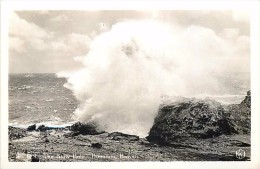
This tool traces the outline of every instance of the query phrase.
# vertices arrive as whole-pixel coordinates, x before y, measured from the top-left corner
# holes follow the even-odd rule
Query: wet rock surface
[[[178,102],[167,105],[162,105],[156,118],[153,126],[150,131],[149,136],[147,137],[149,141],[154,141],[162,144],[166,143],[170,141],[178,142],[182,142],[190,138],[209,138],[216,137],[222,134],[231,134],[236,132],[228,118],[231,114],[226,113],[223,106],[219,103],[215,101],[211,100],[199,100],[191,99],[184,102]]]
[[[32,131],[36,130],[36,124],[35,124],[28,126],[27,131]]]
[[[157,116],[147,138],[149,141],[158,143],[159,144],[169,144],[173,142],[176,143],[182,143],[193,138],[202,139],[218,137],[221,135],[242,134],[248,134],[250,131],[250,103],[250,91],[246,97],[240,104],[230,105],[223,105],[216,101],[207,99],[203,100],[193,99],[187,99],[180,101],[168,104],[161,105]]]

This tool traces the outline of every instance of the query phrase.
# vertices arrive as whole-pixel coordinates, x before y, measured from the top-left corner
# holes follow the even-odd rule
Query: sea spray
[[[65,86],[73,91],[76,98],[79,102],[79,106],[74,113],[74,119],[83,122],[95,121],[104,130],[110,132],[116,131],[138,135],[142,137],[147,136],[159,107],[161,103],[161,96],[185,96],[192,97],[198,94],[217,94],[220,90],[218,80],[211,74],[219,70],[224,71],[229,68],[234,69],[236,64],[237,62],[230,57],[230,42],[217,36],[212,30],[197,26],[191,26],[184,29],[174,25],[148,20],[150,21],[128,21],[120,22],[112,26],[111,30],[102,33],[94,38],[91,44],[89,52],[79,60],[83,63],[83,68],[75,72],[65,75],[67,79]],[[229,67],[224,65],[221,58],[225,58],[226,61],[232,61]]]

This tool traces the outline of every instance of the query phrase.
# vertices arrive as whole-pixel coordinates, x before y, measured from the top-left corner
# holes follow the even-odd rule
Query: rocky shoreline
[[[23,161],[32,162],[63,161],[63,162],[82,161],[245,161],[250,160],[251,148],[250,137],[251,95],[249,90],[246,97],[240,104],[224,106],[215,101],[209,100],[198,100],[190,99],[165,105],[161,105],[158,114],[150,131],[149,135],[145,138],[118,132],[108,133],[104,131],[98,130],[97,125],[93,123],[84,124],[79,122],[67,127],[53,127],[41,125],[37,129],[35,124],[25,129],[9,126],[9,161],[14,162],[19,162]]]
[[[94,135],[73,135],[71,130],[64,129],[54,129],[43,131],[33,131],[29,132],[22,129],[11,127],[9,127],[9,133],[13,133],[9,141],[9,161],[13,161],[17,162],[22,161],[33,161],[37,157],[40,162],[49,161],[62,161],[66,162],[73,161],[227,161],[250,160],[250,135],[223,135],[217,138],[201,139],[197,139],[189,140],[184,143],[161,145],[149,142],[146,138],[140,138],[137,136],[124,134],[119,132],[109,133],[105,133]],[[241,148],[247,155],[242,159],[236,158],[236,153]]]

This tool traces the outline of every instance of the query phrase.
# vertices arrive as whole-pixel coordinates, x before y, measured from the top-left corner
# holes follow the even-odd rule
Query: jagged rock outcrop
[[[239,104],[235,104],[229,105],[226,107],[226,111],[231,114],[232,121],[233,123],[236,127],[237,132],[243,134],[249,134],[251,130],[251,93],[252,92],[248,91],[246,97],[245,95],[245,99]]]
[[[239,104],[242,106],[244,106],[250,109],[251,107],[251,92],[250,89],[247,93],[247,95],[246,95],[244,100]]]
[[[47,129],[49,128],[44,125],[40,125],[37,129],[37,131],[45,132],[47,130],[49,130]]]
[[[192,139],[197,138],[199,139],[216,137],[225,134],[227,135],[241,133],[246,133],[250,132],[250,104],[251,106],[250,90],[245,99],[239,104],[224,106],[220,103],[216,101],[208,99],[203,100],[193,99],[184,99],[184,100],[168,104],[161,105],[157,116],[147,138],[150,142],[156,142],[160,144],[166,144],[172,142],[182,142],[188,139]]]
[[[83,135],[94,135],[103,133],[105,132],[99,129],[97,124],[93,122],[91,123],[84,123],[78,122],[74,124],[70,127],[70,130],[74,132],[74,135],[82,134]]]
[[[36,124],[35,124],[28,126],[27,131],[32,131],[36,130]]]

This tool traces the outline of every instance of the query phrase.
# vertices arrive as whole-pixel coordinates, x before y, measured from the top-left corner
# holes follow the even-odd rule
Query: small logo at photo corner
[[[245,158],[245,151],[241,149],[240,149],[236,151],[236,156],[238,159],[242,159]]]

